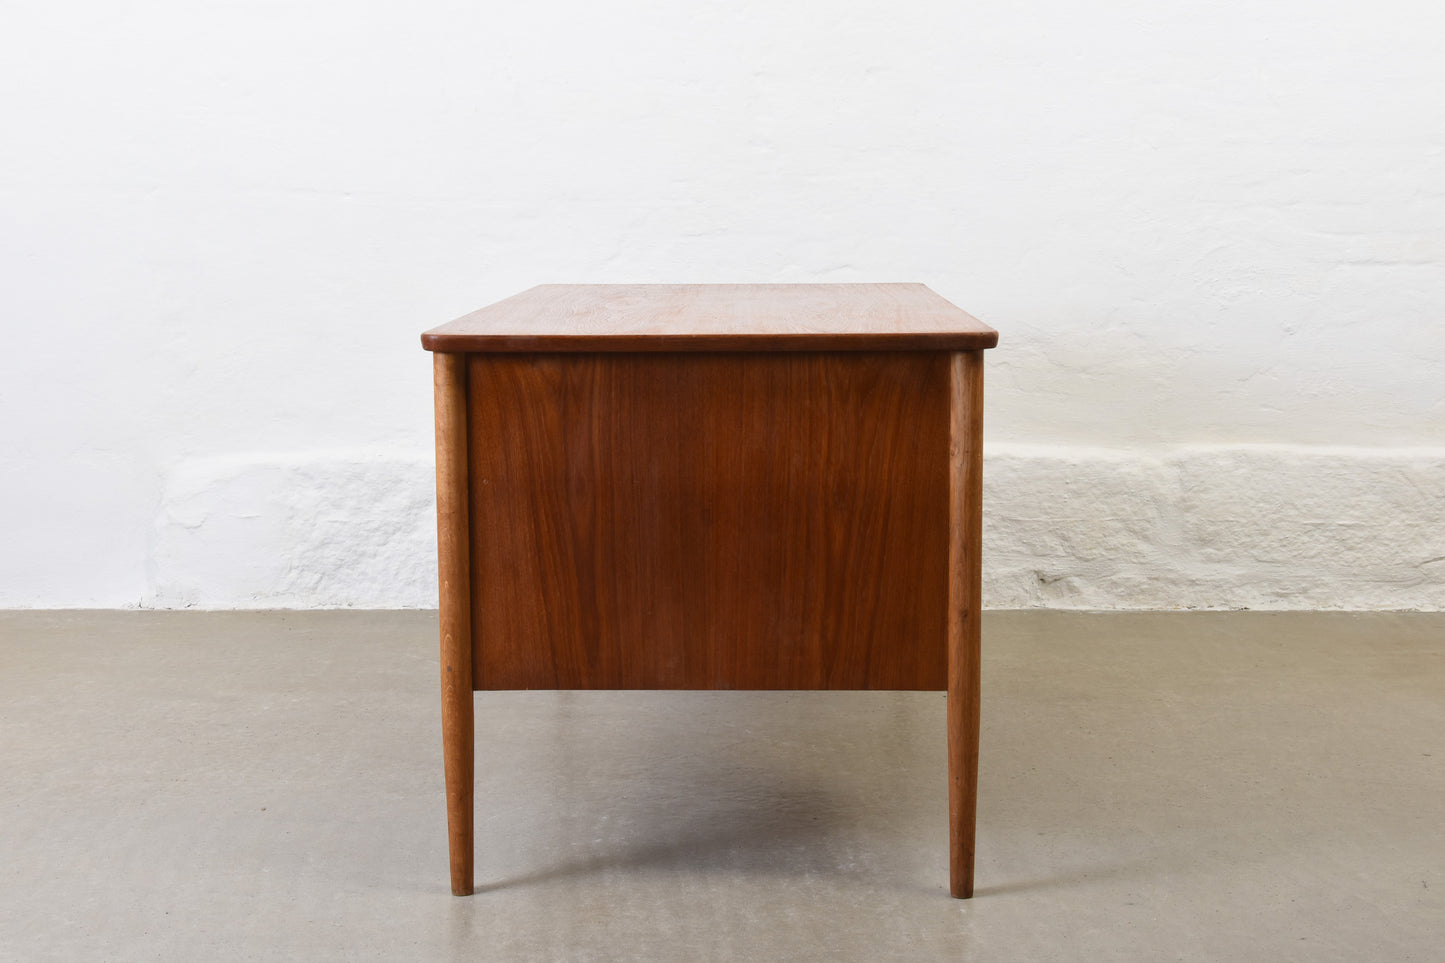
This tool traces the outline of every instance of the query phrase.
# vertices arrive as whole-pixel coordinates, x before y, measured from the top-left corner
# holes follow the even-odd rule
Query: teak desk
[[[543,285],[423,334],[435,366],[442,712],[452,891],[473,892],[474,689],[947,689],[951,893],[961,899],[972,895],[978,747],[983,350],[997,344],[997,333],[920,284],[771,284],[767,285]]]

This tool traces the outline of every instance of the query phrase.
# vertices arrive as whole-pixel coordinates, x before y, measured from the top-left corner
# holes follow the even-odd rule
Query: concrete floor
[[[947,897],[943,695],[928,693],[486,693],[478,695],[478,896],[448,895],[433,612],[260,613],[7,613],[0,623],[0,960],[465,959],[526,960],[1439,960],[1445,957],[1445,614],[987,614],[977,899],[963,903]]]

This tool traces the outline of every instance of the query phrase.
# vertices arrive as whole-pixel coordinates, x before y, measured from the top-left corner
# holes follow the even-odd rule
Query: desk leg
[[[474,717],[470,604],[467,456],[467,387],[465,354],[437,352],[434,356],[440,629],[441,709],[452,893],[461,896],[473,893],[473,823]]]
[[[947,716],[951,895],[959,899],[973,896],[980,713],[980,661],[983,351],[955,352],[951,364],[950,473],[950,506]]]

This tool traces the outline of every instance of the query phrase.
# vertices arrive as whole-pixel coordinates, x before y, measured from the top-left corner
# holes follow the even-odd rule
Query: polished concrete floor
[[[947,897],[943,695],[932,693],[500,693],[478,695],[478,896],[459,900],[448,893],[432,613],[0,613],[0,960],[1268,960],[1439,960],[1445,957],[1445,614],[987,614],[977,897],[965,903]]]

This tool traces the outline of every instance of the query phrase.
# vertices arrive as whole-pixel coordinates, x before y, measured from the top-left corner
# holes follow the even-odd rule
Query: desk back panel
[[[945,689],[949,522],[949,354],[942,352],[693,353],[467,355],[468,466],[473,682],[476,689]]]

